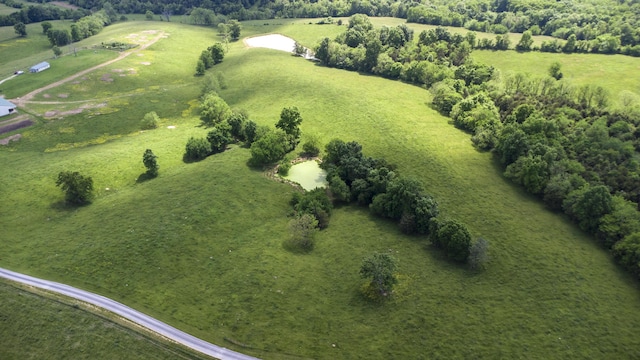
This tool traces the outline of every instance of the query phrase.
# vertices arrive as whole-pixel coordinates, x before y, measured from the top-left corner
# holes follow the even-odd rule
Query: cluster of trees
[[[43,33],[47,34],[50,44],[54,47],[60,47],[85,39],[98,33],[106,26],[110,25],[112,21],[105,10],[101,10],[91,15],[83,17],[71,25],[71,31],[64,29],[54,29],[51,23],[47,22],[42,22]]]
[[[372,16],[387,16],[406,18],[408,22],[436,25],[464,27],[472,31],[492,32],[498,34],[510,32],[523,33],[528,30],[532,35],[547,35],[568,41],[573,34],[575,41],[590,42],[588,46],[591,51],[617,43],[621,52],[634,53],[640,49],[631,50],[640,43],[640,4],[626,1],[614,2],[597,1],[581,5],[578,13],[573,3],[544,0],[521,2],[509,0],[486,0],[453,3],[443,0],[435,0],[428,3],[397,0],[380,0],[358,1],[354,0],[272,1],[244,0],[240,2],[228,0],[197,0],[193,1],[171,0],[150,1],[146,0],[130,0],[116,3],[112,6],[118,13],[143,13],[190,15],[196,24],[214,25],[223,21],[225,17],[241,20],[276,18],[343,17],[361,14]],[[99,9],[108,3],[103,0],[72,0],[69,2],[85,9]],[[6,25],[14,25],[19,20]]]
[[[617,109],[608,108],[609,99],[607,91],[600,87],[591,85],[576,87],[563,80],[559,64],[554,64],[549,70],[550,77],[534,78],[521,74],[509,75],[498,81],[488,77],[476,83],[464,81],[462,75],[457,79],[446,79],[432,86],[433,106],[444,114],[450,116],[455,126],[472,133],[472,141],[479,149],[493,151],[505,168],[504,175],[530,192],[544,200],[551,209],[563,211],[583,229],[593,234],[607,249],[611,249],[618,260],[635,274],[640,274],[640,264],[628,265],[628,260],[640,255],[634,235],[640,231],[640,213],[637,208],[640,197],[640,115],[640,107],[629,99],[623,99],[624,106]],[[455,72],[463,71],[461,65]]]
[[[332,202],[324,189],[316,188],[316,189],[301,193],[297,192],[293,194],[290,203],[293,209],[293,218],[290,222],[291,237],[285,246],[292,250],[307,252],[312,250],[315,244],[315,235],[319,230],[326,229],[329,225],[329,221],[333,206]]]
[[[299,110],[295,107],[284,108],[280,114],[280,118],[273,129],[267,126],[259,126],[251,120],[246,112],[241,110],[232,110],[224,100],[214,91],[208,91],[202,96],[200,106],[200,118],[209,131],[205,138],[190,138],[186,144],[184,159],[188,161],[199,161],[210,155],[224,151],[229,143],[236,142],[243,142],[245,146],[250,147],[251,153],[250,163],[255,166],[268,165],[276,163],[297,146],[300,140],[301,132],[299,128],[302,120]]]
[[[19,23],[27,24],[51,20],[69,19],[77,20],[92,13],[88,10],[84,9],[72,10],[56,6],[46,4],[42,5],[38,4],[29,4],[28,6],[23,3],[18,3],[11,0],[2,0],[0,3],[5,3],[6,5],[16,7],[16,11],[10,14],[4,14],[0,15],[0,26],[14,26]]]
[[[196,66],[196,75],[200,76],[204,75],[206,70],[217,64],[222,62],[224,58],[225,52],[224,46],[220,43],[217,43],[212,46],[208,47],[207,49],[202,51]]]
[[[429,86],[433,94],[433,107],[451,118],[454,125],[473,134],[472,141],[480,149],[493,151],[505,167],[505,176],[544,200],[551,208],[564,211],[584,229],[594,233],[608,249],[640,230],[640,214],[637,209],[640,198],[640,120],[640,108],[631,100],[625,100],[628,106],[618,110],[608,108],[609,96],[603,88],[591,85],[575,87],[563,80],[559,63],[551,66],[548,78],[532,78],[521,74],[495,79],[493,67],[471,62],[468,56],[476,45],[474,34],[453,35],[441,27],[423,32],[413,42],[410,36],[401,37],[402,28],[374,30],[366,16],[356,15],[351,18],[347,31],[334,40],[324,39],[316,50],[316,55],[324,64],[367,72]],[[360,193],[359,182],[353,190],[351,177],[343,178],[344,184],[329,177],[332,189],[339,199],[355,199],[366,204],[370,195]],[[384,197],[371,205],[375,213],[400,220],[403,212],[383,201]],[[415,224],[406,217],[400,223],[408,229],[416,229],[420,233],[428,231],[428,222]],[[532,45],[526,36],[516,47],[524,49]],[[347,168],[348,173],[362,170]],[[616,255],[620,259],[630,256]],[[616,254],[621,254],[619,245]]]
[[[396,27],[383,27],[375,30],[368,17],[363,15],[355,15],[350,18],[347,30],[334,40],[324,38],[315,50],[315,55],[324,65],[370,73],[393,79],[400,79],[404,81],[429,87],[442,81],[458,79],[469,85],[478,85],[490,79],[495,71],[492,67],[472,62],[469,56],[476,46],[496,46],[491,42],[484,41],[478,42],[474,33],[468,33],[464,36],[452,33],[441,27],[423,31],[414,40],[413,31],[403,24]],[[496,43],[508,45],[508,37],[498,36],[501,40]]]
[[[327,178],[331,194],[335,201],[347,203],[356,203],[361,206],[368,206],[371,212],[381,217],[397,221],[402,233],[428,236],[434,246],[442,249],[447,257],[455,261],[464,263],[469,260],[470,250],[473,245],[471,237],[466,227],[458,221],[439,218],[438,204],[434,198],[425,192],[421,184],[417,180],[401,177],[386,161],[365,156],[362,152],[362,146],[356,142],[345,142],[335,138],[326,145],[322,166],[327,172]]]

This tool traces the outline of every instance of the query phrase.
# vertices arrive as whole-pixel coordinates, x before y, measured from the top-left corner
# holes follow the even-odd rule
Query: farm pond
[[[327,185],[326,178],[326,172],[320,168],[318,162],[313,160],[301,162],[293,165],[289,170],[288,175],[283,177],[286,179],[300,184],[302,188],[308,191],[320,187],[324,187]]]

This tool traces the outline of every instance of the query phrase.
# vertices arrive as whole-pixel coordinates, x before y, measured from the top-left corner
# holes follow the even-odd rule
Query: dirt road
[[[103,63],[77,73],[64,79],[55,82],[41,88],[35,90],[19,98],[9,100],[19,107],[23,107],[36,95],[47,90],[51,89],[78,78],[98,69],[114,63],[123,59],[133,54],[144,50],[155,43],[167,34],[160,32],[156,37],[136,48],[120,53],[118,57]]]

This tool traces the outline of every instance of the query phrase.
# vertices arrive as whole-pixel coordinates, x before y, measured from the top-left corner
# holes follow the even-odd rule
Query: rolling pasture
[[[561,359],[571,358],[628,359],[640,357],[640,340],[635,332],[640,322],[640,293],[637,285],[589,236],[502,177],[491,154],[475,151],[468,136],[429,107],[430,95],[424,89],[403,83],[320,66],[285,53],[266,49],[247,49],[241,41],[230,43],[225,60],[208,71],[222,76],[227,86],[219,93],[233,108],[246,109],[257,124],[274,126],[283,107],[298,106],[303,117],[302,134],[315,134],[325,143],[334,138],[361,143],[366,155],[385,158],[403,174],[420,180],[439,203],[442,214],[466,222],[473,236],[489,239],[491,259],[485,271],[477,273],[448,261],[423,238],[403,236],[394,224],[372,217],[365,208],[341,207],[334,210],[329,228],[319,234],[316,248],[309,255],[293,254],[284,249],[293,187],[267,179],[260,170],[248,168],[249,150],[238,145],[192,165],[182,162],[183,147],[190,136],[206,136],[195,111],[202,80],[193,76],[199,53],[218,40],[216,29],[163,22],[140,21],[111,25],[86,42],[124,41],[163,32],[166,36],[147,49],[88,75],[85,79],[39,94],[33,101],[53,99],[63,104],[29,104],[29,111],[38,115],[38,125],[24,130],[22,141],[0,149],[0,199],[0,266],[84,288],[116,299],[206,340],[263,358],[370,359],[407,358],[417,359],[492,358]],[[383,304],[370,304],[358,292],[363,282],[358,275],[362,258],[374,252],[391,252],[398,258],[400,283],[392,300]],[[310,48],[324,36],[332,37],[345,29],[334,25],[309,25],[309,19],[243,23],[243,37],[273,32],[288,35]],[[79,171],[94,178],[96,197],[91,205],[78,208],[64,207],[62,193],[55,186],[55,177],[62,170]],[[143,171],[142,154],[149,147],[159,157],[160,177],[144,182],[135,181]],[[139,132],[139,122],[147,111],[156,111],[161,119],[158,130]],[[82,104],[89,106],[82,113],[45,117],[46,111],[74,110]],[[24,322],[41,312],[34,308],[24,313]],[[85,56],[97,61],[100,55],[89,51]],[[139,352],[138,344],[124,345]],[[2,326],[0,336],[12,330]],[[2,85],[10,92],[11,81]]]

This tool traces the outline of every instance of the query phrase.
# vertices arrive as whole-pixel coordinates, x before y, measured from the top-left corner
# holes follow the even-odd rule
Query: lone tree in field
[[[147,169],[146,174],[150,177],[155,177],[159,174],[158,173],[159,166],[157,162],[157,157],[150,149],[146,149],[145,153],[143,155],[143,160],[142,160],[144,165]]]
[[[548,70],[549,75],[557,80],[559,80],[563,78],[563,74],[561,71],[561,65],[559,62],[555,62],[550,65],[550,66]]]
[[[281,129],[290,137],[290,149],[294,149],[298,144],[301,132],[298,126],[302,123],[302,118],[299,111],[296,106],[288,108],[283,108],[280,115],[280,119],[276,125],[276,128]]]
[[[140,125],[142,130],[148,130],[157,128],[158,126],[159,117],[155,111],[151,111],[151,112],[145,114],[142,120]]]
[[[27,35],[26,26],[24,23],[20,22],[18,24],[17,22],[14,26],[15,33],[21,37],[26,37]]]
[[[292,248],[296,248],[302,251],[308,252],[312,250],[315,244],[315,236],[319,230],[318,225],[318,221],[312,214],[303,214],[290,221],[289,225],[291,234],[290,244]]]
[[[394,273],[397,267],[397,260],[390,255],[383,253],[374,253],[374,254],[364,259],[360,271],[361,277],[371,279],[367,289],[370,291],[374,291],[379,297],[386,297],[392,292],[393,286],[397,283],[397,279]]]
[[[55,184],[65,192],[65,200],[67,204],[78,205],[82,205],[88,203],[92,195],[93,187],[93,181],[91,177],[86,177],[77,172],[64,171],[59,173]]]

